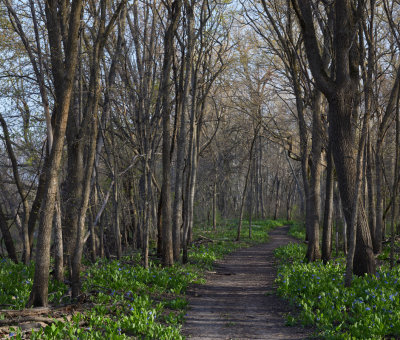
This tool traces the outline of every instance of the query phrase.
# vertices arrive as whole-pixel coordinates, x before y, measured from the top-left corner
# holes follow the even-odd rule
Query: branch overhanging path
[[[285,314],[292,310],[287,301],[283,300],[277,296],[275,283],[276,273],[276,260],[273,253],[276,248],[296,241],[287,234],[289,227],[283,227],[270,231],[270,239],[268,243],[238,250],[228,256],[223,260],[218,262],[215,267],[215,272],[208,275],[206,284],[193,286],[188,290],[189,300],[189,307],[182,333],[189,339],[233,339],[237,340],[248,339],[310,339],[312,330],[306,328],[285,326]]]

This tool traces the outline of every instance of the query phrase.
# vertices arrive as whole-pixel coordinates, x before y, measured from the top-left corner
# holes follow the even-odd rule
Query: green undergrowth
[[[282,220],[258,220],[252,221],[251,236],[249,239],[249,221],[244,220],[242,225],[240,242],[236,242],[238,220],[231,220],[227,221],[222,225],[218,226],[217,230],[215,231],[210,227],[197,228],[194,233],[194,239],[196,240],[192,248],[191,261],[195,263],[197,267],[205,269],[210,269],[215,261],[222,258],[227,254],[239,248],[253,245],[259,243],[265,243],[269,240],[268,232],[272,229],[289,223],[285,220],[281,219]]]
[[[141,265],[140,255],[128,256],[120,260],[100,260],[93,264],[86,262],[82,275],[82,292],[85,299],[83,307],[71,317],[58,320],[46,327],[36,331],[24,333],[18,328],[12,329],[8,336],[17,339],[27,338],[38,339],[135,339],[179,340],[184,338],[180,333],[188,303],[185,294],[187,288],[190,284],[204,282],[203,275],[205,270],[210,270],[214,262],[237,248],[268,241],[267,232],[272,228],[283,225],[285,221],[252,221],[252,240],[248,236],[248,222],[244,221],[240,242],[235,242],[237,221],[230,221],[218,226],[217,231],[203,227],[194,229],[194,243],[189,252],[189,263],[184,265],[178,263],[171,267],[162,267],[157,259],[152,260],[148,269],[144,269]],[[2,259],[0,265],[0,308],[15,309],[23,309],[28,299],[33,280],[34,264],[27,266]],[[54,306],[69,303],[68,286],[51,279],[49,290],[49,301]],[[0,319],[6,317],[0,314]]]
[[[15,309],[22,309],[27,303],[33,282],[34,268],[34,264],[32,263],[27,266],[22,263],[15,264],[15,263],[8,259],[2,258],[0,261],[0,308]],[[66,285],[52,279],[49,284],[49,303],[54,304],[59,304],[67,289]]]
[[[290,244],[276,250],[275,254],[280,263],[277,281],[279,293],[300,309],[300,313],[296,316],[289,316],[286,323],[290,324],[298,322],[304,325],[314,325],[322,337],[328,339],[394,339],[400,337],[400,267],[392,270],[385,266],[381,267],[377,272],[376,276],[354,277],[352,287],[344,287],[345,261],[343,257],[334,260],[325,265],[321,262],[303,263],[306,249],[304,244]]]
[[[289,235],[298,239],[303,240],[305,239],[305,233],[306,235],[305,227],[304,223],[295,221],[291,221],[290,224]]]

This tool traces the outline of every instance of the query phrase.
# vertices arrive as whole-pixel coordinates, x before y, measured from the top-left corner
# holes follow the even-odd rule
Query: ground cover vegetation
[[[321,261],[311,262],[306,262],[306,245],[302,243],[292,243],[276,250],[275,255],[280,261],[277,280],[279,294],[290,301],[293,305],[299,308],[299,314],[287,316],[287,324],[292,325],[298,323],[305,325],[312,325],[316,327],[318,335],[328,339],[369,339],[398,338],[400,334],[400,300],[399,296],[400,280],[400,271],[399,267],[391,269],[388,260],[389,247],[385,248],[380,258],[382,262],[374,276],[353,277],[352,287],[345,287],[344,276],[346,264],[343,252],[325,264]],[[299,235],[304,240],[304,227],[299,223],[293,225],[291,234]]]
[[[189,261],[186,265],[179,264],[169,267],[162,267],[159,259],[153,258],[146,270],[141,264],[140,254],[124,257],[119,260],[100,260],[95,263],[85,261],[85,268],[82,273],[83,286],[81,299],[74,313],[62,312],[55,317],[50,310],[47,317],[40,317],[36,320],[46,321],[47,326],[40,328],[30,329],[10,326],[1,328],[1,335],[17,339],[27,338],[34,339],[123,339],[135,337],[147,339],[183,339],[180,332],[188,302],[185,293],[189,284],[202,282],[205,270],[210,270],[214,262],[237,248],[268,241],[268,231],[272,228],[283,225],[284,221],[263,220],[254,222],[253,229],[254,240],[248,237],[249,222],[244,220],[244,228],[241,242],[235,242],[237,222],[228,220],[215,231],[208,227],[195,228],[195,245],[189,249]],[[0,278],[0,286],[1,290],[0,305],[11,310],[23,309],[28,300],[33,278],[34,263],[27,266],[21,263],[17,264],[7,259],[2,259]],[[49,286],[50,302],[54,310],[62,310],[60,306],[70,305],[71,301],[68,292],[68,285],[52,279]],[[7,321],[7,311],[3,310],[0,320]],[[9,324],[22,322],[8,319]]]

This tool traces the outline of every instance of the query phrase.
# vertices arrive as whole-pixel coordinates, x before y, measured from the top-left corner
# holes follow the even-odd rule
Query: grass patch
[[[289,234],[290,235],[300,240],[305,240],[306,233],[305,226],[303,222],[290,221],[290,225]]]
[[[252,221],[252,239],[248,239],[248,221],[244,221],[240,243],[235,241],[238,221],[233,220],[219,226],[215,232],[210,228],[195,228],[194,233],[194,244],[189,251],[189,264],[183,265],[178,263],[171,267],[163,268],[157,260],[151,261],[149,269],[144,269],[140,264],[140,255],[125,257],[119,261],[100,260],[93,264],[85,262],[85,269],[82,273],[82,292],[86,297],[86,304],[91,307],[74,314],[71,320],[57,321],[40,330],[24,333],[18,328],[10,329],[8,336],[17,339],[29,338],[36,339],[124,339],[130,338],[166,340],[184,339],[180,332],[188,302],[185,296],[186,289],[190,284],[203,282],[203,272],[212,268],[214,262],[238,248],[268,241],[268,231],[273,228],[285,224],[285,220],[273,221]],[[0,305],[9,309],[23,309],[28,299],[32,285],[34,270],[34,264],[26,266],[3,259],[0,264]],[[67,296],[68,286],[51,279],[49,288],[51,305],[69,302]],[[0,319],[6,317],[0,314]]]
[[[400,334],[400,268],[390,269],[384,266],[379,269],[376,276],[354,277],[352,286],[348,288],[344,286],[345,261],[343,257],[334,260],[325,265],[321,262],[303,263],[306,247],[301,244],[290,244],[276,250],[275,254],[280,261],[277,280],[279,294],[287,299],[293,304],[300,308],[300,313],[295,321],[304,325],[315,325],[322,336],[327,339],[369,339],[398,338]],[[288,323],[294,323],[292,315]]]

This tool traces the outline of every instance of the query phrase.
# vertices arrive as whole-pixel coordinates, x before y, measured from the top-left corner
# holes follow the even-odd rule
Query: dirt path
[[[188,292],[189,298],[189,309],[183,329],[183,333],[189,339],[233,339],[237,340],[248,339],[307,339],[312,331],[297,327],[286,327],[284,314],[291,310],[289,304],[275,295],[275,285],[274,281],[276,276],[275,261],[273,250],[294,240],[287,235],[288,227],[281,227],[270,232],[271,239],[269,243],[236,251],[217,264],[215,268],[216,272],[208,275],[206,284],[193,286]]]

